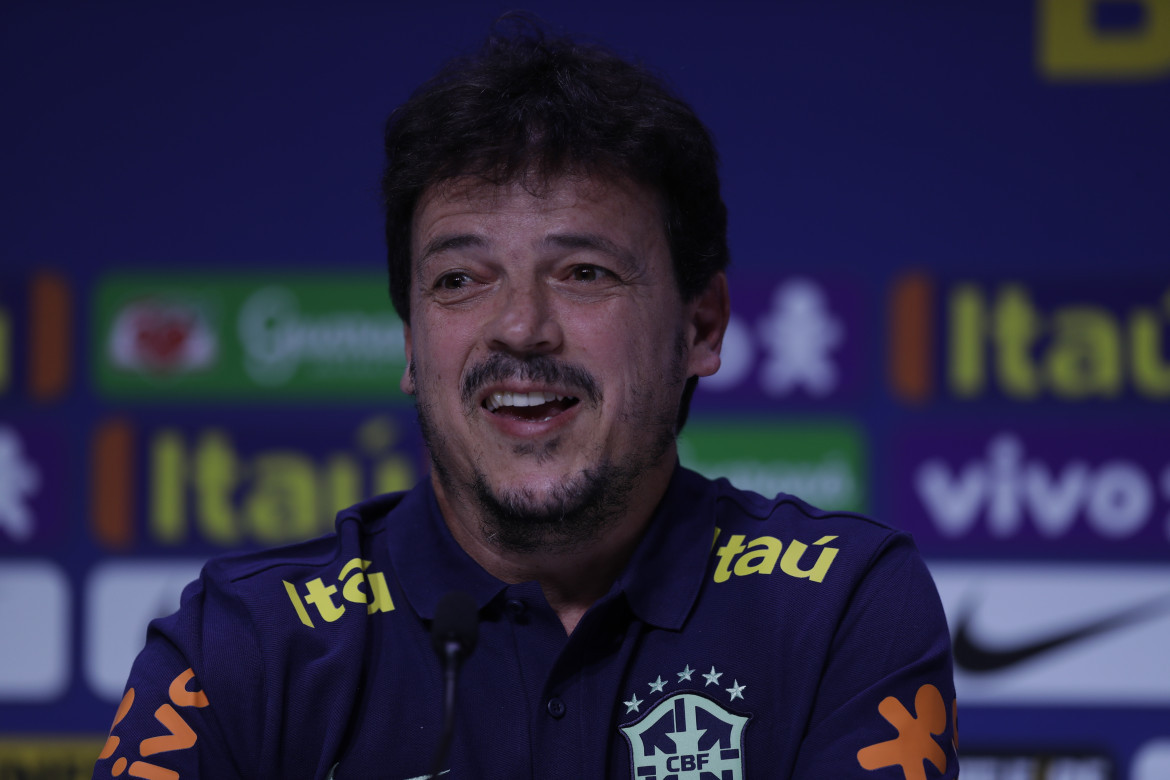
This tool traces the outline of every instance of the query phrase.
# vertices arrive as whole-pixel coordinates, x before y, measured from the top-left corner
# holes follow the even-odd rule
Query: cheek
[[[628,382],[644,383],[651,380],[661,381],[666,379],[662,372],[672,369],[678,361],[679,334],[669,319],[663,317],[655,318],[650,311],[643,311],[634,316],[609,316],[603,320],[607,327],[597,328],[597,321],[592,322],[593,328],[584,327],[578,333],[577,346],[584,353],[601,376],[616,379],[625,377]],[[610,327],[610,323],[620,323],[619,327]]]
[[[450,328],[416,331],[414,343],[415,348],[413,356],[416,380],[420,391],[427,393],[429,402],[459,404],[459,390],[463,373],[469,363],[471,349],[459,332]]]

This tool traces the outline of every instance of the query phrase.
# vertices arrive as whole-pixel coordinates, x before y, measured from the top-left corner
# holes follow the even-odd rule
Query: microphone
[[[433,768],[429,777],[437,778],[447,757],[453,735],[455,708],[456,680],[461,663],[470,655],[476,645],[478,628],[478,609],[472,597],[463,591],[449,591],[439,602],[431,629],[432,644],[443,666],[444,678],[444,721],[440,742],[434,757]]]

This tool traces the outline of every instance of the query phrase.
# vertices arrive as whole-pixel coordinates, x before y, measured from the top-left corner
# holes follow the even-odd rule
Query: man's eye
[[[573,268],[572,277],[574,281],[585,282],[594,282],[602,279],[607,276],[609,272],[599,267],[590,265],[580,265]]]
[[[469,276],[465,273],[449,273],[442,276],[438,279],[435,285],[435,289],[448,290],[458,290],[464,288],[471,280]]]

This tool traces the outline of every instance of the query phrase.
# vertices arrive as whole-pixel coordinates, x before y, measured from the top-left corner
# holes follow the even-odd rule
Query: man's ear
[[[408,395],[414,395],[415,389],[412,373],[413,358],[412,357],[412,347],[411,330],[409,324],[404,323],[403,327],[406,364],[400,382],[400,388],[402,392]]]
[[[710,376],[717,371],[721,363],[720,353],[730,314],[730,304],[726,275],[719,271],[710,281],[703,292],[689,304],[688,340],[689,354],[687,376]]]

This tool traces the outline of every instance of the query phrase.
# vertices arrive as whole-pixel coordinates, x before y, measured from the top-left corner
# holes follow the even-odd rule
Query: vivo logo
[[[1056,464],[1029,453],[1020,437],[1012,433],[1000,433],[989,440],[982,455],[964,463],[952,464],[937,456],[919,464],[912,477],[915,494],[939,534],[950,539],[965,537],[982,527],[993,538],[1008,539],[1029,531],[1047,539],[1059,539],[1074,532],[1079,526],[1088,529],[1094,537],[1118,541],[1134,537],[1161,519],[1164,540],[1170,540],[1170,516],[1159,502],[1170,501],[1170,464],[1155,470],[1134,460],[1119,458],[1091,462],[1074,456]]]

